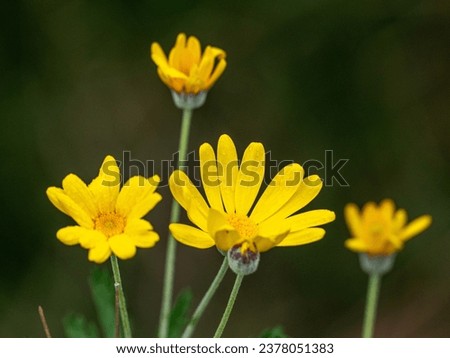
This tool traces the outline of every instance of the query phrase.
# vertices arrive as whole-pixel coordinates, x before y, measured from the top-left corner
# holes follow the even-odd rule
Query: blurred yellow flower
[[[390,255],[402,249],[405,242],[426,229],[430,226],[432,220],[430,215],[423,215],[407,224],[407,212],[403,209],[395,210],[395,205],[393,201],[389,199],[384,199],[378,206],[373,202],[369,202],[365,204],[360,214],[358,207],[352,203],[346,205],[345,210],[345,218],[352,237],[345,242],[346,247],[353,251],[363,253],[374,256],[385,256]]]
[[[136,252],[136,247],[145,248],[150,248],[159,240],[159,236],[148,221],[142,219],[161,199],[161,195],[155,192],[159,182],[159,177],[145,178],[141,176],[133,176],[120,190],[120,173],[115,159],[111,156],[107,156],[103,162],[98,175],[88,186],[76,175],[70,174],[65,177],[62,183],[63,188],[51,187],[47,188],[47,196],[56,208],[74,219],[78,225],[64,227],[57,232],[57,238],[66,245],[74,245],[79,244],[84,248],[89,250],[88,259],[96,263],[101,263],[107,260],[113,252],[120,259],[128,259],[134,256]]]
[[[265,252],[276,246],[293,246],[307,244],[321,239],[325,235],[325,230],[316,226],[334,221],[335,213],[328,210],[315,210],[298,214],[294,214],[313,200],[322,188],[322,182],[316,174],[303,179],[304,169],[297,163],[286,165],[274,178],[257,201],[258,192],[264,179],[265,161],[265,151],[262,144],[253,142],[246,149],[239,167],[235,145],[229,135],[222,135],[218,140],[217,159],[211,144],[205,143],[199,149],[201,178],[207,201],[203,197],[184,172],[176,171],[170,176],[169,183],[172,194],[181,206],[185,209],[190,220],[196,227],[178,223],[171,223],[170,231],[179,242],[200,249],[204,249],[214,246],[223,251],[229,251],[229,255],[235,255],[238,248],[244,260],[251,260],[253,253]]]
[[[223,50],[216,47],[207,46],[202,55],[200,41],[196,37],[191,36],[187,39],[185,33],[180,33],[177,38],[175,45],[170,51],[168,60],[160,45],[156,42],[151,45],[151,57],[157,66],[157,71],[160,78],[169,88],[178,93],[196,95],[200,92],[209,90],[221,75],[226,67],[226,54]]]

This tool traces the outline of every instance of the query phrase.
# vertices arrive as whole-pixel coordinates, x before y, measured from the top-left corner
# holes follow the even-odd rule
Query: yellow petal
[[[224,59],[226,56],[226,52],[223,50],[217,47],[212,46],[208,46],[209,48],[210,53],[209,55],[216,59],[216,58],[220,60],[220,59]]]
[[[157,72],[162,81],[170,88],[177,92],[181,92],[183,88],[185,81],[186,75],[183,74],[183,78],[176,77],[172,71],[172,70],[165,69],[163,72],[163,68],[159,67],[157,70]]]
[[[214,238],[217,248],[223,251],[227,251],[236,245],[240,244],[246,240],[241,238],[237,231],[232,227],[228,227],[230,228],[226,228],[218,229],[215,233]]]
[[[295,193],[272,217],[280,219],[285,218],[300,210],[308,204],[317,196],[321,189],[323,185],[322,181],[319,176],[315,175],[311,175],[303,180],[298,187]]]
[[[79,244],[80,240],[80,237],[84,235],[91,230],[86,229],[79,226],[68,226],[58,230],[56,235],[59,240],[66,245],[72,246],[73,245]]]
[[[170,66],[181,70],[181,62],[183,57],[186,41],[186,36],[184,33],[180,33],[177,37],[175,45],[171,50],[169,54],[169,64]]]
[[[399,232],[407,222],[407,214],[405,210],[403,209],[398,209],[394,215],[393,222],[393,228],[394,232]]]
[[[322,225],[331,222],[335,220],[335,214],[333,211],[321,209],[322,210],[314,210],[292,216],[284,220],[289,226],[291,232],[302,230],[307,228]]]
[[[136,204],[132,209],[128,215],[128,219],[134,219],[141,218],[146,215],[149,211],[153,209],[156,205],[158,203],[162,200],[162,196],[157,193],[153,193],[148,195],[140,201],[136,203]]]
[[[223,60],[220,60],[214,69],[213,72],[208,80],[207,79],[206,89],[208,89],[214,85],[214,84],[222,74],[225,71],[227,64],[225,59],[221,59]]]
[[[157,66],[168,66],[168,63],[167,58],[164,52],[161,47],[158,43],[154,42],[151,46],[151,57]]]
[[[124,233],[130,237],[135,246],[142,248],[149,248],[154,246],[159,239],[159,236],[156,232],[152,231],[153,229],[152,225],[148,221],[141,219],[135,219],[133,220],[128,220],[125,228]]]
[[[80,226],[87,228],[93,228],[94,224],[89,214],[87,213],[66,194],[62,189],[54,187],[49,187],[46,192],[49,199],[55,207],[67,215],[72,217]]]
[[[119,258],[125,260],[134,257],[136,253],[136,247],[132,239],[128,235],[124,234],[119,234],[121,235],[116,235],[109,238],[109,244],[113,253]]]
[[[346,240],[344,244],[350,250],[356,252],[368,253],[370,250],[370,249],[366,242],[363,240],[356,238],[352,238],[347,240]]]
[[[245,150],[237,176],[235,194],[236,213],[240,214],[247,215],[254,203],[264,178],[265,158],[265,151],[263,145],[260,143],[251,143]]]
[[[120,172],[115,159],[111,156],[106,156],[100,168],[98,177],[93,180],[89,185],[89,189],[91,190],[98,209],[102,213],[114,212],[117,197],[119,193],[120,185]]]
[[[375,203],[373,202],[369,202],[364,205],[362,209],[361,220],[365,223],[375,221],[379,221],[379,211]]]
[[[384,199],[380,204],[379,206],[383,216],[388,222],[391,222],[394,215],[395,207],[395,206],[394,202],[390,199]]]
[[[175,170],[169,178],[169,187],[176,201],[187,211],[189,216],[193,223],[200,227],[205,227],[207,214],[209,209],[204,199],[197,189],[192,183],[185,173],[179,170]],[[193,211],[190,213],[190,208]]]
[[[179,66],[179,70],[184,73],[189,75],[188,76],[189,78],[191,75],[192,69],[197,65],[194,61],[194,57],[190,50],[188,48],[184,48],[181,53],[179,61],[180,61]]]
[[[235,186],[238,170],[238,159],[235,146],[231,138],[227,135],[221,135],[218,142],[217,156],[219,177],[220,179],[220,189],[223,202],[227,213],[235,213]]]
[[[122,188],[117,198],[116,207],[116,212],[127,218],[129,220],[137,219],[144,216],[162,199],[161,195],[155,192],[155,191],[160,180],[158,176],[154,176],[148,179],[141,176],[134,176],[128,180]]]
[[[254,240],[254,241],[259,252],[263,252],[267,251],[276,246],[282,241],[286,238],[290,231],[289,225],[286,220],[269,220],[265,221],[259,225],[258,236]]]
[[[174,238],[178,241],[186,245],[201,249],[209,248],[215,245],[215,243],[208,233],[188,225],[180,224],[170,224],[169,228]]]
[[[211,47],[212,46],[207,46],[205,50],[201,60],[198,67],[198,72],[197,74],[201,80],[202,79],[206,84],[211,74],[215,61]]]
[[[130,238],[135,246],[141,248],[150,248],[154,246],[159,240],[159,234],[153,231],[151,231],[144,234],[130,236]]]
[[[161,61],[158,67],[158,70],[162,72],[163,75],[167,78],[167,77],[171,79],[179,79],[183,80],[182,84],[188,77],[186,74],[177,69],[165,64]]]
[[[187,210],[187,215],[190,221],[196,225],[202,230],[206,232],[207,230],[208,232],[207,219],[207,214],[206,214],[204,209],[202,210],[194,201],[190,201],[192,202]]]
[[[169,179],[169,186],[173,196],[180,205],[182,207],[186,210],[188,209],[190,205],[192,200],[197,201],[197,204],[200,204],[204,208],[207,213],[208,209],[208,206],[199,192],[184,172],[180,170],[175,170],[171,175]]]
[[[240,236],[233,226],[230,225],[225,214],[210,208],[208,218],[208,231],[211,237],[213,237],[216,245],[220,250],[227,251],[234,246],[244,241]]]
[[[388,238],[389,243],[392,245],[394,250],[397,251],[402,249],[404,245],[403,241],[397,236],[395,235],[389,235]],[[388,247],[391,245],[387,245]]]
[[[198,72],[195,67],[192,67],[191,70],[189,77],[185,82],[183,92],[191,94],[197,94],[206,87],[206,81],[200,78],[199,77],[197,73]]]
[[[361,236],[362,230],[362,224],[359,209],[355,204],[351,203],[350,203],[345,206],[344,210],[344,214],[346,222],[350,232],[354,237],[358,237]]]
[[[209,203],[211,207],[219,211],[223,211],[223,206],[220,191],[220,182],[218,177],[216,157],[213,149],[210,144],[205,143],[200,146],[199,152],[200,166],[201,177],[203,186]]]
[[[224,71],[226,67],[226,63],[225,59],[226,55],[224,51],[218,48],[210,46],[207,46],[204,53],[201,61],[199,65],[198,75],[205,83],[205,89],[209,89],[217,80]],[[216,66],[217,59],[219,60]]]
[[[425,230],[431,225],[432,219],[430,215],[424,215],[412,221],[401,231],[399,236],[401,240],[405,241],[417,235]]]
[[[314,242],[322,239],[325,234],[325,230],[321,228],[308,228],[303,230],[294,232],[286,236],[286,238],[277,245],[281,247],[286,246],[295,246],[302,245]]]
[[[107,241],[101,241],[103,242],[98,242],[97,245],[89,250],[88,259],[93,262],[100,264],[104,262],[109,258],[111,254],[111,250],[109,245]]]
[[[296,192],[302,181],[304,169],[297,163],[293,163],[286,166],[275,176],[260,198],[252,212],[250,218],[256,222],[259,223],[270,217],[287,204],[289,200]]]
[[[200,62],[201,52],[201,46],[199,40],[194,36],[190,36],[188,39],[187,43],[187,47],[191,53],[193,63],[197,64]]]
[[[94,218],[98,216],[97,208],[92,194],[85,183],[77,176],[73,174],[68,174],[64,179],[62,184],[65,193],[87,213],[88,213],[91,218]]]
[[[130,235],[137,235],[145,233],[149,231],[153,230],[153,226],[147,220],[141,219],[133,219],[131,220],[127,220],[126,227],[125,225],[124,233]]]
[[[103,242],[104,243],[107,243],[108,238],[101,232],[96,230],[88,230],[86,231],[81,233],[79,240],[80,246],[81,246],[86,249],[90,249],[95,247],[100,244],[101,246]]]

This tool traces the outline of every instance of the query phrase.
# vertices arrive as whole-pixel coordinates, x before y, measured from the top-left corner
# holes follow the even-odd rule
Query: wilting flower
[[[403,209],[395,210],[395,205],[393,201],[389,199],[384,199],[378,206],[373,202],[366,203],[360,213],[358,207],[354,204],[348,204],[345,208],[345,216],[352,238],[346,240],[345,244],[348,249],[373,256],[385,256],[390,255],[402,249],[406,241],[417,235],[429,227],[432,220],[430,215],[423,215],[407,224],[407,212]]]
[[[172,94],[176,105],[180,108],[184,108],[193,109],[201,106],[205,101],[207,92],[222,74],[226,67],[225,53],[222,49],[215,47],[207,46],[202,54],[200,42],[196,37],[191,36],[187,39],[185,33],[180,33],[177,38],[175,45],[171,50],[167,58],[160,45],[156,42],[151,45],[151,57],[157,66],[157,72],[162,81],[172,90]]]
[[[205,249],[215,245],[220,251],[227,252],[229,259],[239,261],[235,267],[250,264],[256,270],[254,261],[259,259],[259,253],[267,251],[276,246],[293,246],[307,244],[321,239],[325,235],[325,230],[316,226],[333,221],[336,215],[330,210],[315,210],[298,214],[294,214],[309,203],[318,194],[322,187],[322,183],[318,175],[313,175],[303,179],[304,171],[300,165],[295,163],[285,166],[274,178],[257,201],[257,196],[264,178],[265,162],[265,150],[261,143],[251,143],[246,149],[239,167],[235,145],[228,135],[222,135],[218,140],[217,159],[211,144],[205,143],[199,149],[201,178],[207,201],[203,197],[184,172],[176,171],[170,176],[169,183],[172,194],[181,206],[185,209],[190,220],[197,227],[173,222],[170,226],[170,231],[179,242],[196,248]]]
[[[115,159],[111,156],[107,156],[103,162],[98,175],[88,186],[76,175],[70,174],[65,177],[62,183],[62,188],[52,187],[47,188],[47,196],[56,208],[74,219],[78,225],[64,227],[57,232],[57,238],[66,245],[74,245],[79,244],[84,248],[89,250],[88,257],[90,261],[101,263],[107,260],[112,253],[122,259],[128,259],[134,256],[136,252],[136,247],[145,248],[150,248],[159,240],[159,236],[148,221],[142,219],[161,199],[161,195],[155,192],[159,182],[159,177],[145,178],[141,176],[135,176],[129,179],[121,189],[120,186],[120,173]]]

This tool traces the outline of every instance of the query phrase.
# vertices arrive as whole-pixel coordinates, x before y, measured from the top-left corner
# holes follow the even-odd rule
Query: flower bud
[[[229,266],[234,273],[241,275],[248,275],[253,273],[257,270],[260,259],[260,255],[259,252],[255,252],[248,248],[244,248],[242,251],[242,245],[237,245],[228,250],[228,260]]]

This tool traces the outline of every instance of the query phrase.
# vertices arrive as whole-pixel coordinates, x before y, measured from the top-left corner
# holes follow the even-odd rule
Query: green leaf
[[[169,338],[176,338],[181,337],[183,330],[189,321],[188,313],[192,303],[193,295],[191,289],[184,289],[179,295],[176,300],[172,310],[170,314],[169,326],[169,330],[168,334]]]
[[[67,315],[63,319],[63,325],[66,337],[71,338],[99,338],[98,330],[95,323],[87,321],[83,315],[79,314],[72,313]]]
[[[260,333],[259,337],[264,338],[287,338],[289,337],[284,331],[283,327],[279,325],[272,328],[266,329]]]
[[[89,280],[91,292],[98,318],[104,337],[114,337],[115,331],[115,292],[113,279],[109,271],[96,266],[92,271]]]

